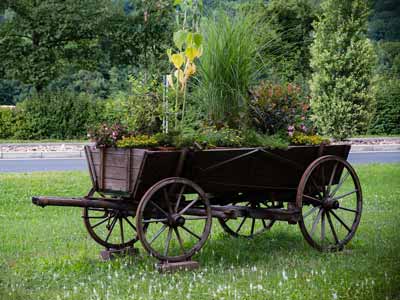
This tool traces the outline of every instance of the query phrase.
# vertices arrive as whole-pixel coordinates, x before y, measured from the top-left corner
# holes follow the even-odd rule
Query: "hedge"
[[[375,134],[400,134],[400,80],[398,79],[382,78],[378,83],[376,91],[376,99],[377,103],[376,112],[370,127],[369,132]]]

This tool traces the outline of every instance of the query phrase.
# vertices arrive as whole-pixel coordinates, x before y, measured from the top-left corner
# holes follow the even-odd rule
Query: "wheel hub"
[[[327,199],[329,200],[324,201],[322,207],[326,210],[336,209],[339,208],[340,205],[338,200],[333,200]]]
[[[184,225],[186,220],[185,219],[184,217],[178,215],[174,215],[169,222],[169,224],[171,227],[175,227],[182,226]]]

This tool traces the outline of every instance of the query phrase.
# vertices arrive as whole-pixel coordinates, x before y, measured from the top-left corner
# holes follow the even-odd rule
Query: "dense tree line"
[[[257,70],[257,79],[283,83],[293,83],[314,98],[312,107],[320,119],[325,115],[324,125],[316,119],[320,132],[332,134],[328,127],[340,124],[348,128],[338,135],[339,128],[332,129],[339,138],[352,133],[365,133],[372,114],[376,110],[369,132],[378,133],[400,133],[400,121],[398,112],[400,83],[400,3],[395,0],[378,1],[314,0],[196,0],[201,14],[206,18],[215,15],[220,9],[232,16],[236,14],[250,14],[255,21],[260,47],[257,58],[262,69]],[[160,82],[161,75],[170,72],[166,50],[171,47],[177,16],[182,13],[173,0],[89,0],[85,1],[67,0],[3,0],[0,4],[0,104],[14,104],[25,99],[45,99],[49,103],[62,103],[62,94],[67,94],[65,102],[74,103],[74,95],[85,94],[90,103],[83,107],[105,106],[101,99],[122,99],[131,92],[130,75],[140,79],[144,83],[155,78]],[[336,10],[334,9],[354,3],[362,3],[362,14]],[[355,119],[344,116],[344,111],[332,111],[332,107],[340,107],[354,116],[351,106],[361,114]],[[330,19],[332,24],[325,31],[322,19]],[[330,115],[343,116],[328,126]],[[329,101],[336,99],[342,104],[330,106]],[[359,106],[346,105],[346,101],[362,103]],[[337,57],[338,64],[331,62],[332,57]],[[355,16],[355,20],[347,19],[346,15]],[[329,94],[329,87],[338,94]],[[53,94],[56,100],[52,101],[48,94]],[[25,110],[34,106],[23,104]],[[329,57],[322,56],[328,50]],[[351,127],[351,121],[358,123]],[[351,63],[357,61],[358,67]],[[342,37],[348,38],[348,44]],[[372,44],[367,41],[368,36]]]

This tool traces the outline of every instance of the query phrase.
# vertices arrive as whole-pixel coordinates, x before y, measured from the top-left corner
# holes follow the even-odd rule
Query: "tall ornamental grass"
[[[237,128],[246,123],[248,108],[248,90],[260,73],[260,67],[258,51],[260,42],[258,38],[256,22],[249,16],[237,16],[233,17],[219,12],[216,16],[208,18],[203,24],[204,42],[204,51],[200,61],[197,89],[198,95],[201,99],[201,104],[214,124],[225,124],[233,128]]]

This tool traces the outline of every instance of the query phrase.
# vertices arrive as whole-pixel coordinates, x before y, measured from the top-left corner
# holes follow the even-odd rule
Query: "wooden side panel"
[[[91,148],[90,151],[94,173],[99,183],[98,191],[112,191],[130,193],[134,190],[144,157],[146,150],[138,149],[123,149],[107,148],[103,150],[103,156],[100,149]],[[103,176],[99,175],[103,173]]]

